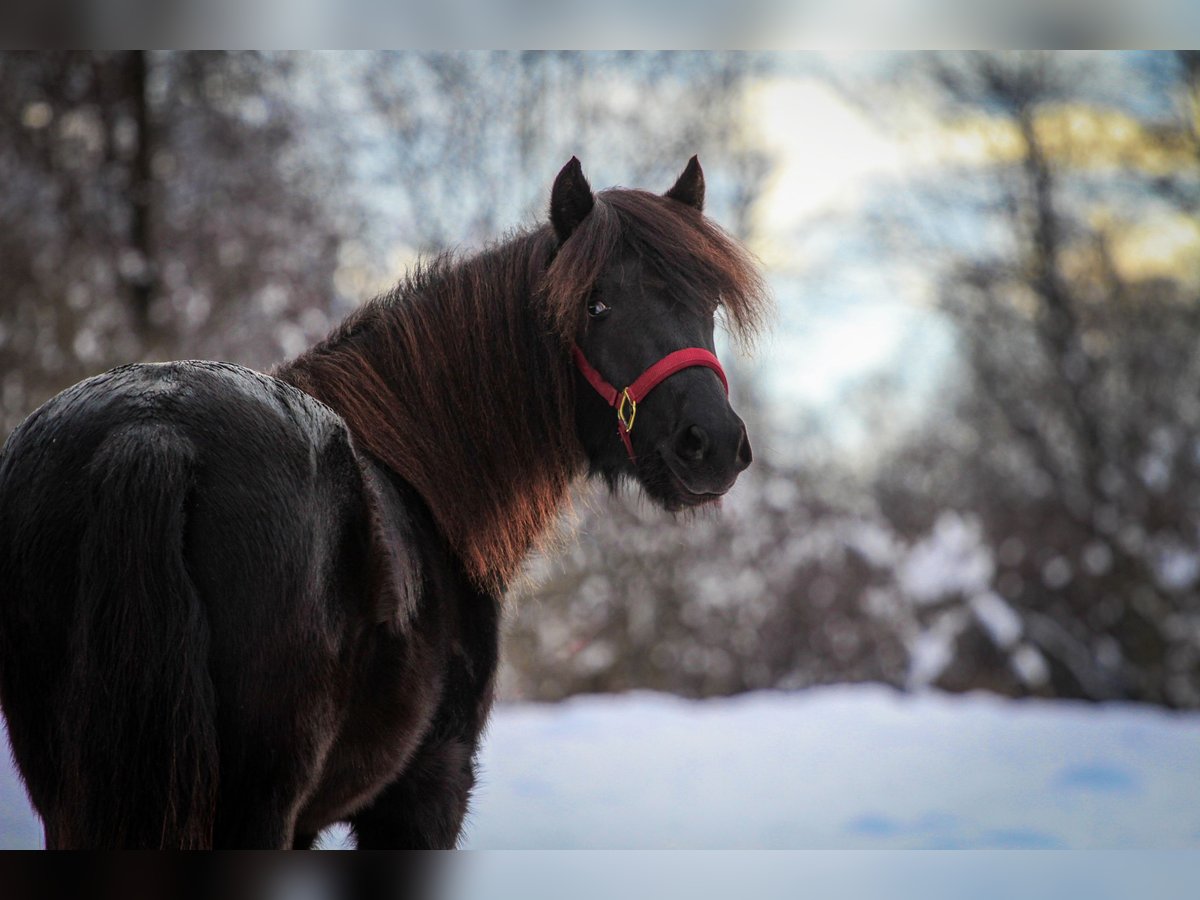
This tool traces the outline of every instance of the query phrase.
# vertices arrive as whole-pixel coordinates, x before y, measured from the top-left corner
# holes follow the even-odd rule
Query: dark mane
[[[550,231],[539,229],[462,261],[447,254],[419,265],[400,285],[354,312],[327,339],[273,373],[330,406],[345,419],[358,444],[417,488],[472,577],[493,589],[507,581],[559,509],[582,458],[573,427],[572,384],[561,343],[546,322],[533,313],[533,299],[554,247]]]
[[[574,426],[574,377],[567,350],[582,326],[587,296],[601,272],[622,252],[636,251],[691,302],[718,302],[737,337],[750,339],[764,318],[767,294],[747,252],[690,206],[641,191],[614,189],[596,194],[594,208],[560,249],[549,226],[525,232],[465,260],[447,254],[421,265],[392,291],[363,305],[324,341],[272,373],[329,405],[345,419],[358,445],[410,482],[422,495],[444,534],[478,584],[496,589],[510,580],[532,545],[554,519],[584,461]]]

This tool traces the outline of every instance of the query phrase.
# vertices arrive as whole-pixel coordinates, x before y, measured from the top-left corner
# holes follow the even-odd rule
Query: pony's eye
[[[588,302],[587,310],[590,317],[597,318],[601,318],[607,315],[610,311],[610,307],[601,300],[594,298]]]

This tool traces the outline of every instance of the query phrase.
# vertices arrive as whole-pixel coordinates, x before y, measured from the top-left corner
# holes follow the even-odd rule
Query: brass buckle
[[[629,394],[627,387],[622,392],[617,405],[617,414],[618,418],[626,432],[631,432],[633,427],[637,409],[637,404]],[[626,407],[628,404],[628,413],[626,413]]]

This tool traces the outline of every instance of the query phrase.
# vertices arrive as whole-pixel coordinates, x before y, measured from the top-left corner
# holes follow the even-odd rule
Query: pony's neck
[[[544,229],[526,234],[461,262],[443,258],[422,267],[403,284],[355,312],[329,338],[273,373],[333,408],[346,422],[356,442],[415,487],[427,503],[439,527],[473,579],[486,589],[499,590],[515,575],[524,557],[552,522],[566,498],[571,480],[583,469],[583,456],[575,430],[573,392],[566,347],[539,311],[536,294],[553,251],[553,237]]]

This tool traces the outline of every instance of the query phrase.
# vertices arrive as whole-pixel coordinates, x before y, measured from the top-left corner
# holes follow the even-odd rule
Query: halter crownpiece
[[[630,436],[637,413],[637,404],[664,380],[683,369],[697,366],[711,369],[719,376],[727,395],[729,390],[727,378],[716,356],[709,351],[701,348],[687,348],[672,352],[650,366],[629,386],[619,391],[605,379],[588,361],[582,350],[577,344],[573,344],[571,350],[575,364],[585,378],[607,404],[616,410],[618,433],[625,446],[631,462],[637,462]]]

